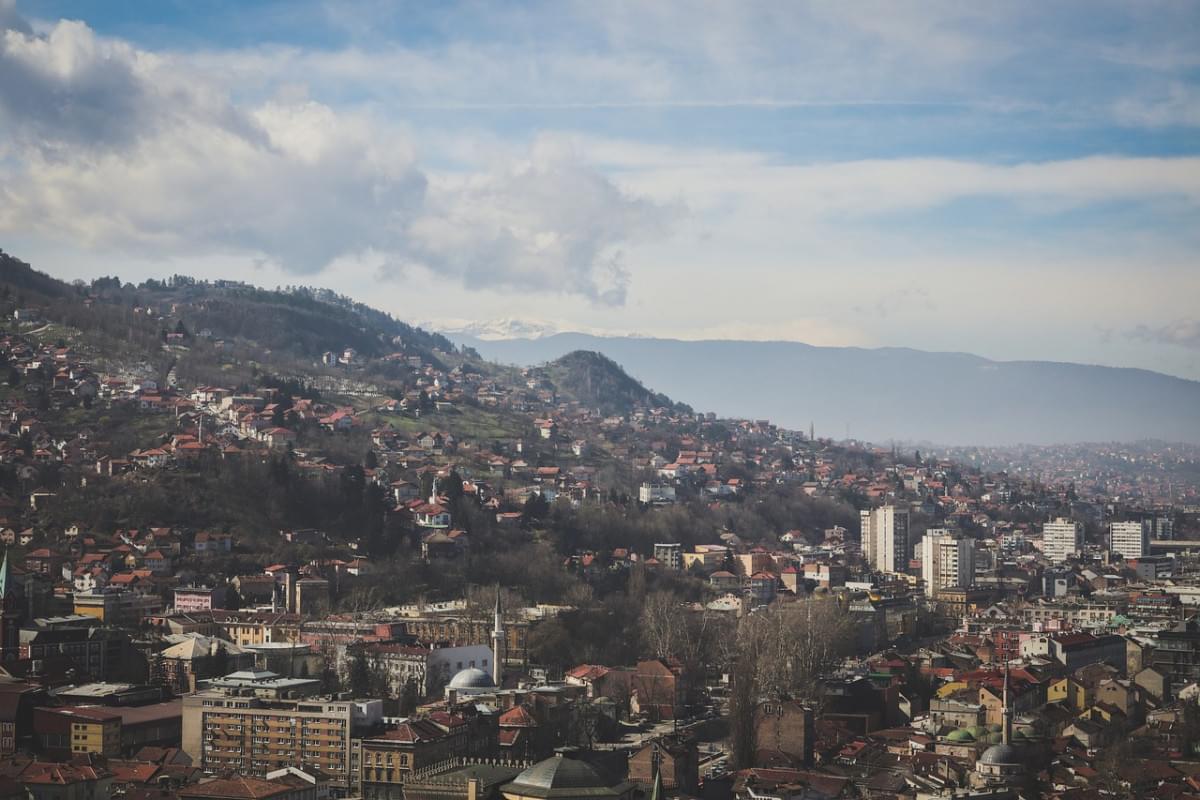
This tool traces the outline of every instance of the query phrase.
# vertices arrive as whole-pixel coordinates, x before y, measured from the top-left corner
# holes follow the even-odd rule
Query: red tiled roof
[[[500,716],[499,721],[499,726],[523,728],[539,726],[537,721],[523,705],[516,705]]]

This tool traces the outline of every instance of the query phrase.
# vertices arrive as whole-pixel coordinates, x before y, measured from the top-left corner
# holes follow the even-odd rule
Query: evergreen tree
[[[348,689],[356,698],[369,696],[372,686],[372,678],[370,666],[364,650],[359,649],[355,654],[351,662],[348,681]]]
[[[524,505],[522,512],[522,524],[527,525],[537,520],[543,519],[548,515],[550,510],[549,503],[540,492],[534,492],[527,500]]]
[[[444,481],[440,485],[441,492],[446,496],[449,503],[453,506],[463,495],[463,480],[455,470],[452,470]]]

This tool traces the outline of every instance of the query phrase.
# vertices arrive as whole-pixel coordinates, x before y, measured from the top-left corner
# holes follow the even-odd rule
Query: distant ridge
[[[819,347],[795,342],[687,341],[641,337],[603,337],[574,333],[561,333],[535,339],[481,340],[451,333],[450,338],[472,347],[489,360],[526,365],[548,362],[574,350],[596,350],[622,365],[629,374],[702,410],[730,416],[765,418],[789,427],[806,430],[812,421],[819,436],[857,438],[882,443],[895,440],[977,445],[1033,444],[1154,439],[1200,443],[1200,383],[1145,370],[1038,361],[995,361],[965,353],[928,352],[904,348]]]

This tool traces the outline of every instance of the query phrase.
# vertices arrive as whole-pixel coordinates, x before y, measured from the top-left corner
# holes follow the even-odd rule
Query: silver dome
[[[449,682],[448,689],[486,689],[495,688],[495,684],[489,674],[478,668],[467,668],[456,673]]]

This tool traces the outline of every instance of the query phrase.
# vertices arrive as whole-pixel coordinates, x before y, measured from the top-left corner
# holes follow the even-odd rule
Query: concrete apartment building
[[[961,589],[969,587],[974,581],[975,564],[974,553],[974,541],[948,529],[940,528],[928,530],[920,542],[920,556],[926,597],[934,597],[946,589]]]
[[[870,510],[860,511],[862,553],[872,568],[883,572],[902,573],[906,571],[910,555],[909,538],[909,514],[908,509],[892,505],[888,505]]]
[[[337,787],[348,788],[357,778],[357,765],[353,760],[352,734],[376,727],[382,723],[382,701],[339,699],[315,696],[320,683],[315,680],[282,678],[271,672],[242,671],[212,682],[212,688],[184,697],[182,747],[196,765],[209,774],[231,773],[264,778],[268,772],[290,766],[315,767],[331,775]]]
[[[683,555],[682,544],[678,543],[656,543],[654,546],[654,557],[659,563],[665,567],[676,570],[682,569],[683,565]]]
[[[1043,553],[1052,563],[1060,563],[1081,552],[1083,547],[1083,530],[1081,524],[1066,518],[1060,517],[1044,524],[1043,531]]]
[[[1123,522],[1112,522],[1109,526],[1109,549],[1111,553],[1121,555],[1125,560],[1139,559],[1149,554],[1150,527],[1147,522],[1137,521],[1127,521]]]

